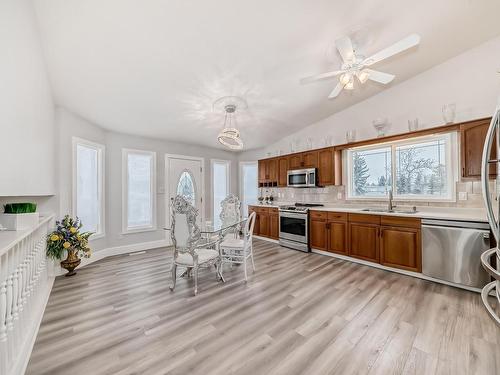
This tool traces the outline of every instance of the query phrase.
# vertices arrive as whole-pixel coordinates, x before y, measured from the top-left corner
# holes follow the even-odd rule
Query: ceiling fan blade
[[[332,99],[338,96],[342,90],[343,89],[343,85],[340,83],[337,84],[337,85],[332,91],[328,97],[330,99]]]
[[[396,43],[391,46],[384,49],[365,59],[362,64],[366,66],[369,66],[387,58],[413,47],[419,44],[420,40],[420,36],[417,34],[412,34]]]
[[[344,62],[352,61],[354,57],[354,52],[351,40],[349,37],[345,36],[345,37],[340,38],[335,41],[336,46]]]
[[[321,80],[329,79],[345,72],[342,70],[337,70],[339,71],[334,71],[320,74],[300,79],[301,84],[305,84]]]
[[[391,82],[395,77],[395,75],[374,70],[370,69],[365,69],[362,71],[364,71],[369,74],[368,79],[384,84],[387,84]]]

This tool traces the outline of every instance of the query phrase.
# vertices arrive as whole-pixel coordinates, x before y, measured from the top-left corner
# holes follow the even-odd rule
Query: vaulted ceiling
[[[392,86],[500,34],[500,2],[496,0],[387,0],[383,1],[363,0],[209,0],[34,0],[40,24],[41,35],[56,103],[110,130],[151,137],[168,139],[219,148],[216,137],[223,124],[223,113],[212,111],[212,103],[221,96],[234,95],[245,97],[249,110],[236,114],[246,149],[263,146]],[[326,99],[336,81],[324,81],[301,86],[299,78],[339,68],[341,60],[333,46],[334,40],[345,35],[351,36],[358,51],[368,56],[414,32],[421,34],[421,45],[377,65],[376,69],[398,75],[388,87],[369,82],[332,100]]]

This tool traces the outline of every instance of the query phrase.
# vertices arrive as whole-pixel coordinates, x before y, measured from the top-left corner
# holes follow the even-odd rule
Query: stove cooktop
[[[280,206],[279,209],[285,211],[291,211],[306,212],[310,209],[308,208],[317,207],[321,207],[325,206],[323,204],[305,203],[295,203],[295,205]]]

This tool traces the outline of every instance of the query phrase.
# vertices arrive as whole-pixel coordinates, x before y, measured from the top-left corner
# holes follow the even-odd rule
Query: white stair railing
[[[12,232],[0,232],[0,375],[13,375],[22,374],[25,370],[51,287],[54,279],[48,272],[46,256],[46,237],[52,225],[53,216],[43,218],[35,228],[26,231]]]

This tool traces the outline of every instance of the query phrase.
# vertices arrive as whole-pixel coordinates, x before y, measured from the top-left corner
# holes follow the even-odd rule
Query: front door
[[[202,168],[204,160],[200,158],[176,155],[166,155],[166,171],[165,176],[167,176],[165,184],[167,193],[166,212],[167,216],[166,221],[170,226],[170,202],[178,194],[182,195],[198,209],[198,222],[201,223],[204,219],[203,194],[204,194],[203,177],[203,170]]]

